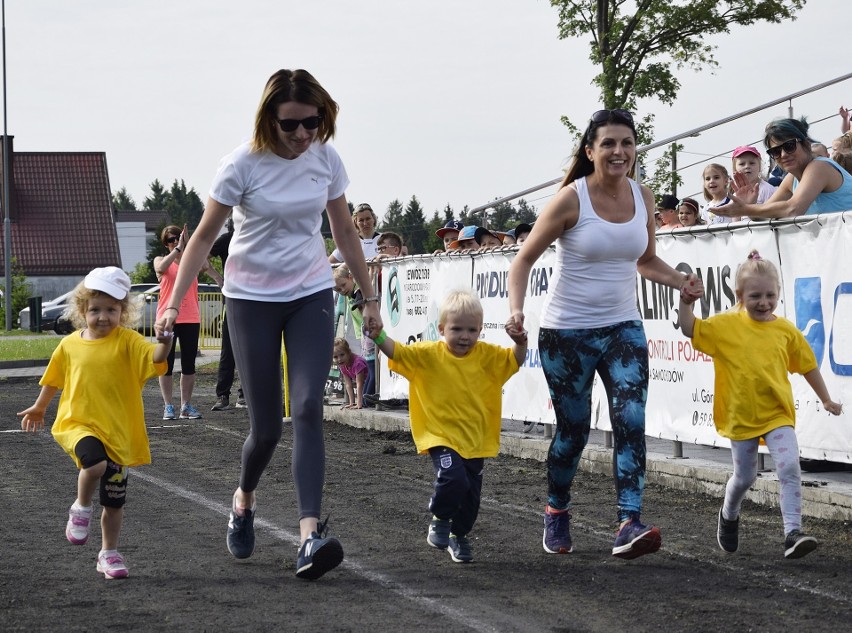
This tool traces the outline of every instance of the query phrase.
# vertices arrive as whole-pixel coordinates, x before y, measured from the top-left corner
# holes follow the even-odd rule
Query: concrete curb
[[[646,481],[672,489],[707,494],[722,500],[726,483],[732,471],[730,466],[702,459],[676,459],[665,455],[648,452],[646,466]],[[803,473],[802,498],[802,512],[804,516],[825,519],[852,521],[852,488],[833,482],[820,481],[818,476]],[[336,406],[324,406],[324,415],[326,419],[357,428],[382,431],[410,431],[407,411],[382,412],[372,409],[344,410]],[[512,432],[504,432],[501,437],[501,455],[545,462],[551,440]],[[779,482],[774,472],[760,474],[747,496],[750,501],[769,507],[779,507]],[[580,470],[606,475],[612,475],[612,450],[601,446],[588,445],[581,460]]]

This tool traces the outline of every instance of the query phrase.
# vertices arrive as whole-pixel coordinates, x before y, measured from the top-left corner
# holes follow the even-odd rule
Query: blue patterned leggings
[[[548,504],[555,509],[567,509],[571,499],[571,487],[583,451],[588,441],[591,423],[591,394],[595,372],[600,376],[607,394],[616,454],[614,468],[618,500],[619,520],[624,520],[632,513],[641,513],[646,456],[645,433],[645,408],[649,374],[647,343],[642,323],[636,320],[599,328],[568,330],[541,329],[538,342],[542,366],[548,385],[556,416],[556,429],[547,458],[548,486]]]

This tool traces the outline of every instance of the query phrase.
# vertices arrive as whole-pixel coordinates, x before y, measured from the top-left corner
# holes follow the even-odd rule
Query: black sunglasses
[[[169,244],[174,243],[179,241],[179,236],[177,236],[173,235],[165,239],[165,243]]]
[[[307,130],[313,130],[318,128],[322,120],[322,115],[315,115],[301,120],[293,119],[281,119],[277,121],[282,131],[287,132],[294,132],[300,124]]]
[[[802,141],[799,139],[790,139],[777,146],[767,148],[766,152],[770,158],[776,160],[781,157],[782,150],[788,154],[792,154],[797,149],[797,145]]]
[[[635,124],[631,113],[624,109],[605,110],[607,109],[594,112],[590,118],[590,124],[594,124],[599,125],[607,122],[611,119],[627,121],[631,125]]]

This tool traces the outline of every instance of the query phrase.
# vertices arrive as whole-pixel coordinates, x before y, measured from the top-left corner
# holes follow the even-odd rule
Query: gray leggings
[[[325,383],[330,369],[333,350],[333,305],[332,290],[328,289],[294,301],[275,303],[226,298],[229,333],[250,417],[250,432],[243,446],[240,487],[245,493],[254,491],[275,450],[282,433],[283,399],[281,352],[282,336],[287,351],[290,406],[293,423],[292,473],[295,485],[300,520],[307,517],[320,518],[325,464],[323,429],[323,399]]]

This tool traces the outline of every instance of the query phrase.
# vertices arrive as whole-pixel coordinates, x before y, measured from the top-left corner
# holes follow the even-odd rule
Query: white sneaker
[[[92,514],[92,507],[86,508],[79,507],[75,502],[69,510],[69,515],[66,527],[66,537],[69,542],[76,545],[82,545],[87,542],[89,534],[89,525]]]
[[[99,553],[96,568],[99,573],[103,573],[106,579],[118,579],[127,577],[129,573],[122,555],[116,550],[110,551],[102,551]]]

